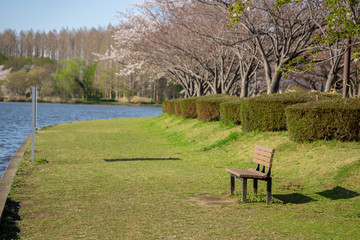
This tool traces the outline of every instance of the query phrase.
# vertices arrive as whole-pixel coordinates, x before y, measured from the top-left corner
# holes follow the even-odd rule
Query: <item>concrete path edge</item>
[[[11,188],[12,183],[20,162],[25,152],[27,146],[31,138],[30,134],[23,142],[17,150],[12,158],[9,163],[7,167],[3,173],[2,177],[0,180],[0,219],[1,219],[6,202],[9,193]]]

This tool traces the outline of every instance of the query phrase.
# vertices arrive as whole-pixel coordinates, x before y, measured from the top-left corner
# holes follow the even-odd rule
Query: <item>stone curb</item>
[[[19,148],[17,150],[3,173],[2,177],[0,180],[0,219],[1,219],[6,202],[13,180],[20,162],[23,155],[24,155],[26,147],[31,139],[31,135],[29,135],[23,142]]]

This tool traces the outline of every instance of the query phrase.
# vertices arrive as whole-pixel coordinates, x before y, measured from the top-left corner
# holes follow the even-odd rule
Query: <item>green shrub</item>
[[[180,101],[181,103],[182,99],[175,99],[177,100],[173,100],[174,114],[177,116],[181,116],[181,112]]]
[[[198,98],[192,97],[194,98],[189,98],[183,99],[180,101],[181,115],[184,118],[197,118],[196,107],[196,99]]]
[[[171,100],[167,100],[163,102],[163,112],[165,112],[170,115],[171,114],[175,114],[175,108],[174,104],[175,100],[173,99]]]
[[[167,103],[168,105],[167,101],[163,101],[162,104],[162,109],[163,113],[167,113]]]
[[[174,115],[179,116],[181,115],[180,104],[181,99],[171,99],[173,100],[169,100],[163,101],[162,105],[162,109],[164,113],[171,114],[176,114]]]
[[[241,114],[241,122],[244,131],[250,132],[255,130],[266,131],[279,131],[286,130],[286,123],[285,108],[288,106],[299,103],[303,103],[311,101],[315,101],[327,99],[339,98],[338,95],[329,94],[325,94],[317,92],[289,92],[287,93],[276,94],[268,95],[263,95],[252,98],[247,99],[243,101],[240,108]]]
[[[241,104],[243,101],[243,99],[239,99],[237,100],[229,101],[221,103],[220,106],[220,121],[226,124],[234,123],[235,124],[240,124],[241,122],[240,108]]]
[[[196,105],[197,117],[199,120],[206,121],[218,121],[220,118],[220,103],[233,100],[239,98],[226,95],[216,95],[213,97],[199,97],[196,101]]]
[[[305,141],[312,141],[320,139],[335,139],[343,141],[360,141],[360,99],[336,99],[334,100],[328,100],[298,104],[286,108],[287,126],[291,139],[298,142]]]

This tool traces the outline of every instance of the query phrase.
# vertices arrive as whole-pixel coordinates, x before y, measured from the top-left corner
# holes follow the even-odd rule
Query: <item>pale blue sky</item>
[[[47,32],[54,29],[58,31],[63,27],[78,29],[81,27],[86,27],[88,28],[102,26],[106,27],[110,23],[116,26],[117,22],[117,11],[122,11],[126,8],[131,8],[133,3],[138,3],[143,1],[141,0],[0,0],[0,33],[6,29],[10,29],[18,31],[24,30],[25,31],[33,29],[34,31],[43,30]]]

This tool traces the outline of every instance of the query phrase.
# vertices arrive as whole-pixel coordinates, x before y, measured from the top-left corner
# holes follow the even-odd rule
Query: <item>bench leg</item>
[[[254,179],[253,182],[253,190],[254,194],[257,194],[258,192],[258,179]]]
[[[270,177],[267,181],[267,188],[266,199],[266,203],[270,203],[271,200],[272,180]]]
[[[231,173],[230,176],[230,194],[233,195],[234,194],[235,186],[235,178]]]
[[[246,203],[247,186],[247,178],[242,178],[243,183],[242,190],[242,202],[245,203]]]

